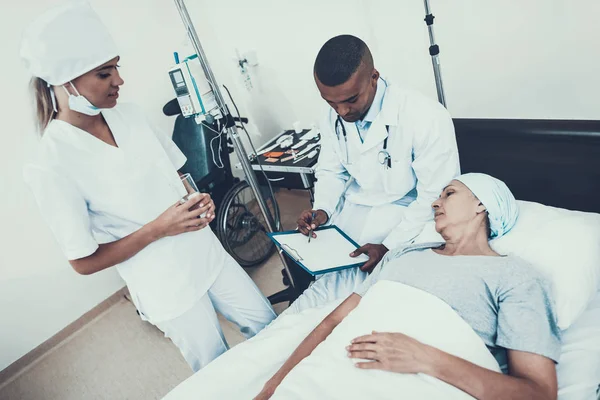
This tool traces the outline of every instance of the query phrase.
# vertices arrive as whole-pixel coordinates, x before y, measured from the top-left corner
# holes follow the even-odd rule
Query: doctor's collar
[[[364,128],[368,123],[372,123],[382,110],[383,104],[384,99],[388,85],[385,79],[380,76],[377,83],[377,87],[375,96],[373,99],[372,103],[364,117],[360,120],[354,123],[359,127]]]

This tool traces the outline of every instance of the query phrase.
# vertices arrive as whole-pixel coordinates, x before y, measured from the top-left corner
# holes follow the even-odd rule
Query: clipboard
[[[313,276],[322,274],[361,266],[369,259],[367,255],[360,255],[354,258],[350,257],[349,254],[360,246],[334,224],[330,226],[318,228],[314,231],[320,233],[317,238],[308,243],[308,237],[295,230],[293,231],[269,233],[268,235],[281,251],[285,252],[292,259],[301,267]]]

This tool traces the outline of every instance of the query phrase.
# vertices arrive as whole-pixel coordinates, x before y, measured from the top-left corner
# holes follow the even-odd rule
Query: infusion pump
[[[171,82],[176,93],[177,99],[183,116],[187,118],[194,116],[199,123],[205,120],[209,115],[217,119],[223,117],[212,89],[196,56],[192,56],[177,64],[169,70],[169,74]]]

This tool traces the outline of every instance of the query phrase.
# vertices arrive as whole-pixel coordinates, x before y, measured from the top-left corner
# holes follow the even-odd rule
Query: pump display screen
[[[178,87],[184,85],[183,76],[180,70],[178,70],[173,73],[173,75],[174,79]]]
[[[180,69],[177,69],[170,72],[170,75],[173,86],[178,96],[188,94],[188,92],[184,79],[183,75]]]

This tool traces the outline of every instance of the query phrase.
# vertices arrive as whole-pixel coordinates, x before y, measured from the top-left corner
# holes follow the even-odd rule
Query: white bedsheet
[[[300,363],[285,379],[274,394],[273,399],[347,399],[351,398],[380,399],[397,399],[399,395],[404,399],[473,399],[469,395],[443,382],[425,375],[406,375],[380,371],[357,369],[346,355],[345,348],[353,338],[369,333],[373,330],[401,332],[486,368],[499,371],[498,364],[476,333],[446,304],[434,296],[414,288],[395,282],[381,281],[372,287],[359,305],[312,354]],[[321,308],[307,310],[299,314],[283,316],[254,338],[237,346],[175,388],[165,399],[250,399],[258,393],[267,379],[271,377],[302,340],[337,304],[330,304]]]
[[[600,291],[595,298],[585,311],[570,328],[563,332],[562,339],[563,346],[557,370],[559,389],[558,400],[588,400],[596,398],[595,394],[600,384]]]

